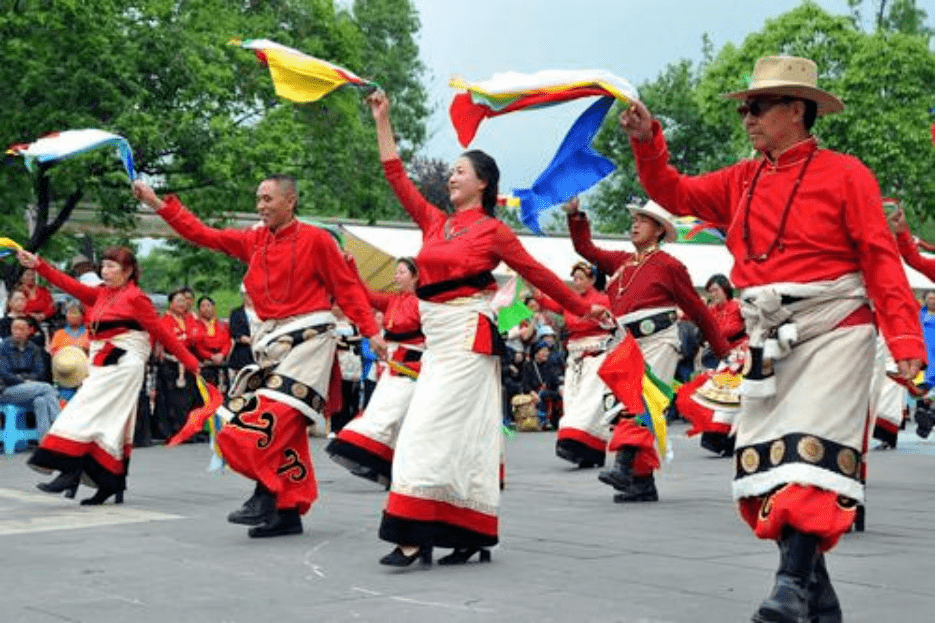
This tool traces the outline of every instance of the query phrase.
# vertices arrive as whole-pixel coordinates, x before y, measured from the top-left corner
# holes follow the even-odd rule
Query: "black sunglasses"
[[[737,108],[738,115],[743,119],[749,114],[755,117],[759,117],[775,106],[782,103],[789,103],[795,100],[788,97],[769,97],[765,98],[759,98],[748,100]]]

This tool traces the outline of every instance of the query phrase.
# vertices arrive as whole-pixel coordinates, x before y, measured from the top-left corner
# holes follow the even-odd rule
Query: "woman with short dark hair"
[[[177,357],[189,372],[197,375],[198,361],[163,326],[151,301],[137,286],[139,268],[133,253],[124,247],[114,247],[103,254],[101,274],[104,284],[94,287],[88,286],[59,271],[34,254],[21,250],[16,255],[23,266],[33,268],[53,285],[73,296],[86,306],[88,326],[91,340],[89,375],[65,407],[28,461],[30,467],[45,473],[55,470],[62,472],[54,480],[38,485],[43,491],[74,496],[82,476],[99,487],[95,495],[81,502],[85,505],[98,505],[114,495],[116,504],[122,502],[132,444],[138,397],[150,351],[151,336]]]

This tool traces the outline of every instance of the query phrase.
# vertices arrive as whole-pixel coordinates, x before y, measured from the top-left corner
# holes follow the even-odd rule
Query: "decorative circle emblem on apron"
[[[856,451],[846,448],[841,450],[840,450],[837,456],[837,464],[842,473],[848,476],[853,476],[856,471],[858,462]]]
[[[283,383],[282,377],[274,374],[267,379],[266,386],[272,389],[277,389],[281,387]]]
[[[770,449],[769,456],[771,464],[775,466],[779,464],[782,460],[786,450],[785,443],[782,439],[777,439],[771,444]]]
[[[757,451],[752,447],[748,447],[740,454],[740,461],[742,469],[747,473],[752,473],[758,469],[760,461],[760,458]]]
[[[812,436],[805,436],[798,443],[797,448],[799,455],[806,461],[812,463],[817,463],[822,460],[824,453],[824,449],[820,440]]]
[[[647,336],[653,333],[655,328],[655,324],[653,320],[648,318],[641,321],[639,324],[638,328],[641,336]]]
[[[308,388],[302,383],[297,382],[292,385],[291,391],[292,395],[300,400],[305,398],[308,394]]]

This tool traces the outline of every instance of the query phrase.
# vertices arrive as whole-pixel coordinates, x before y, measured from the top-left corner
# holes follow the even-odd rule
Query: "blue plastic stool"
[[[12,455],[19,449],[25,449],[29,440],[39,441],[39,435],[37,429],[27,427],[26,416],[27,412],[25,408],[12,404],[0,403],[0,411],[3,415],[4,420],[1,441],[6,455]]]

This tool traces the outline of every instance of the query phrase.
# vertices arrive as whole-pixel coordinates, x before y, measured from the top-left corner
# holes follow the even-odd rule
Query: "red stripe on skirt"
[[[40,447],[44,449],[68,456],[77,458],[85,456],[89,456],[103,468],[116,475],[124,474],[124,459],[116,459],[97,444],[93,442],[81,442],[63,438],[49,432],[42,440]],[[128,457],[133,447],[126,444],[124,448],[124,457]]]
[[[344,442],[358,447],[376,456],[389,463],[392,463],[394,453],[393,449],[386,445],[357,432],[344,428],[337,434],[337,439]]]
[[[440,522],[455,526],[481,534],[494,537],[498,535],[498,517],[456,506],[445,502],[423,499],[391,492],[387,500],[386,513],[395,517],[407,520],[430,522]]]
[[[570,427],[566,427],[559,430],[557,436],[558,441],[566,439],[576,441],[588,447],[603,453],[607,447],[607,442],[585,431]]]

